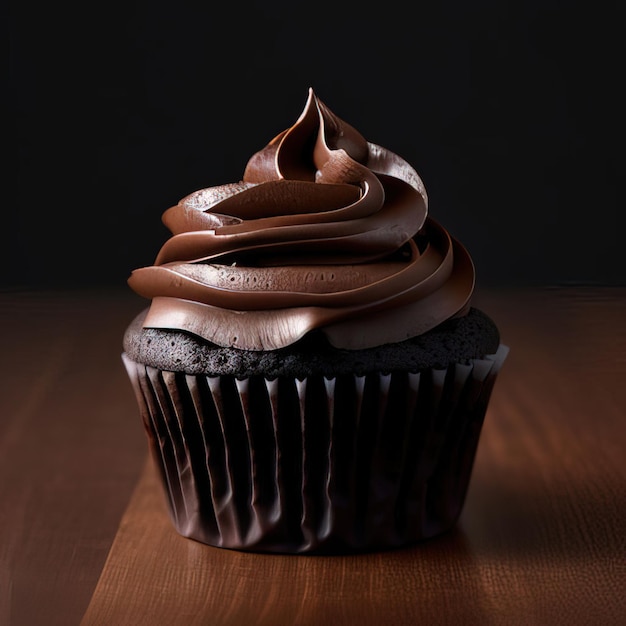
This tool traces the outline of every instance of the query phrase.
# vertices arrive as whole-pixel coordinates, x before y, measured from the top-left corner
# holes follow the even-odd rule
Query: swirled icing
[[[185,330],[217,345],[252,350],[272,350],[292,344],[314,329],[322,330],[336,348],[359,349],[401,341],[423,333],[468,310],[475,283],[474,265],[465,247],[428,214],[428,199],[423,182],[415,170],[398,155],[365,139],[358,131],[335,115],[310,89],[304,110],[297,121],[249,159],[241,181],[195,191],[164,212],[162,220],[172,234],[160,250],[153,265],[133,270],[128,282],[133,291],[152,301],[143,327]]]

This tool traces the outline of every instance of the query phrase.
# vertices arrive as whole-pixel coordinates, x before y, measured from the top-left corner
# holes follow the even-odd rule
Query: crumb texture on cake
[[[359,350],[338,349],[331,346],[322,333],[313,332],[295,344],[284,349],[269,351],[249,351],[216,346],[184,332],[141,327],[148,309],[139,313],[126,330],[123,341],[124,352],[134,361],[163,370],[183,372],[188,374],[231,375],[241,378],[257,375],[272,379],[280,376],[303,377],[315,375],[335,376],[345,374],[364,375],[371,372],[418,371],[433,368],[444,368],[451,363],[461,363],[497,352],[500,340],[500,334],[494,321],[479,309],[472,307],[466,316],[449,320],[424,334],[402,342]]]

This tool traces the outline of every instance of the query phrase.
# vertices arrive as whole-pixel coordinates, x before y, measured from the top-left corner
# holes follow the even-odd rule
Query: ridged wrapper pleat
[[[491,393],[508,348],[501,344],[495,355],[416,373],[402,372],[341,375],[331,379],[317,374],[303,379],[193,375],[161,370],[132,361],[126,354],[121,355],[137,398],[152,457],[161,476],[173,525],[181,535],[217,547],[248,551],[308,554],[334,554],[394,548],[431,538],[453,528],[462,510]]]

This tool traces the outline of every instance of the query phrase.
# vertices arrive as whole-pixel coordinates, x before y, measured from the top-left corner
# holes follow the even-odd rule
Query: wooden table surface
[[[123,329],[147,302],[125,290],[0,292],[0,626],[38,626],[347,625],[462,625],[545,626],[565,624],[609,626],[626,624],[626,287],[562,288],[477,290],[475,303],[496,321],[510,353],[500,373],[488,409],[464,511],[456,528],[445,536],[405,549],[357,556],[318,557],[249,554],[210,547],[178,536],[169,522],[132,391],[120,359]]]

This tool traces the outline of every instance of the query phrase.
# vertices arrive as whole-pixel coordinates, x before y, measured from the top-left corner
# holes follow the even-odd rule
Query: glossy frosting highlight
[[[404,340],[429,330],[446,320],[467,312],[474,286],[474,266],[465,248],[428,214],[428,200],[424,185],[415,170],[401,157],[364,139],[352,126],[335,116],[310,89],[307,102],[298,120],[250,158],[241,181],[195,191],[163,214],[163,221],[173,235],[160,250],[153,266],[133,270],[128,283],[139,295],[153,300],[143,327],[185,330],[220,346],[254,350],[272,350],[291,344],[318,327],[337,348],[360,349]]]

